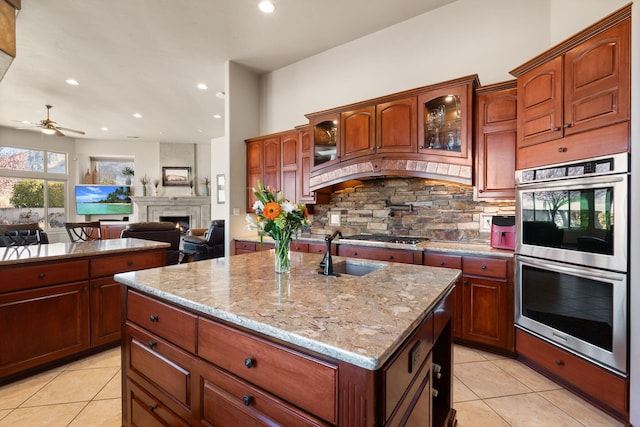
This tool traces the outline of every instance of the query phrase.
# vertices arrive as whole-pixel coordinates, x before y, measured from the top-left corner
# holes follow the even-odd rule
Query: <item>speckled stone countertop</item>
[[[383,267],[363,276],[326,277],[317,273],[323,255],[291,252],[291,274],[283,275],[274,273],[274,250],[260,252],[126,273],[116,274],[116,281],[187,308],[315,352],[371,370],[378,369],[432,310],[453,285],[460,272],[456,270],[378,261],[348,259],[352,263]],[[334,257],[334,265],[346,258]]]
[[[447,252],[472,255],[487,255],[503,257],[514,257],[514,251],[493,248],[487,244],[479,243],[446,242],[432,241],[428,241],[416,244],[404,244],[362,240],[354,240],[343,238],[333,240],[333,243],[338,245],[343,244],[388,248],[427,251]],[[312,243],[320,243],[324,244],[324,235],[318,234],[302,234],[298,237],[298,241]],[[258,236],[251,236],[237,237],[236,240],[259,242],[260,240]],[[272,240],[266,237],[264,237],[265,243]]]
[[[128,252],[158,248],[167,248],[171,245],[168,243],[151,241],[132,238],[125,238],[123,239],[117,239],[97,240],[89,242],[71,243],[56,243],[26,246],[0,247],[0,266],[34,262],[41,261],[49,261],[99,255],[111,253]]]

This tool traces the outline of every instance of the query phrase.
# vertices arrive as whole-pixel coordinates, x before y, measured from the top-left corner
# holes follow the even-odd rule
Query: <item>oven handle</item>
[[[529,257],[522,255],[515,255],[516,263],[526,264],[532,266],[563,273],[575,275],[587,278],[598,278],[606,280],[617,281],[624,280],[626,274],[580,266],[569,265],[552,261]]]
[[[546,181],[540,181],[528,183],[521,183],[516,185],[516,189],[552,189],[559,188],[563,190],[567,189],[596,187],[605,184],[627,183],[629,173],[619,173],[621,174],[616,174],[592,177],[577,177],[573,178],[569,177],[561,179]]]

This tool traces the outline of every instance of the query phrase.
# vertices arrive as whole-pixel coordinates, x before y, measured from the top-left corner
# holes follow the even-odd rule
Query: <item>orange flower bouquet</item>
[[[258,188],[251,188],[256,198],[253,208],[256,213],[256,221],[250,215],[246,216],[250,226],[257,229],[260,237],[261,244],[265,235],[275,239],[275,268],[277,273],[290,272],[290,264],[289,249],[292,238],[297,235],[304,225],[308,225],[306,205],[293,203],[285,199],[281,191],[275,190],[269,187],[265,188],[262,182],[258,181]]]

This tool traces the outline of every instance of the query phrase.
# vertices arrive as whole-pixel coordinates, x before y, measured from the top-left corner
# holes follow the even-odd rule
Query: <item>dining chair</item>
[[[97,240],[102,240],[102,235],[99,221],[92,221],[90,222],[66,222],[65,227],[71,241],[74,242],[79,242]]]
[[[28,223],[24,224],[0,224],[0,246],[27,246],[37,244],[45,244],[49,243],[47,235],[40,227],[38,223]]]

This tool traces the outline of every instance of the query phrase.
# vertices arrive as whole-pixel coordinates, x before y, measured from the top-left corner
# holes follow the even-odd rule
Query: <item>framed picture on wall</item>
[[[162,167],[162,186],[189,186],[191,177],[190,176],[191,167]]]

